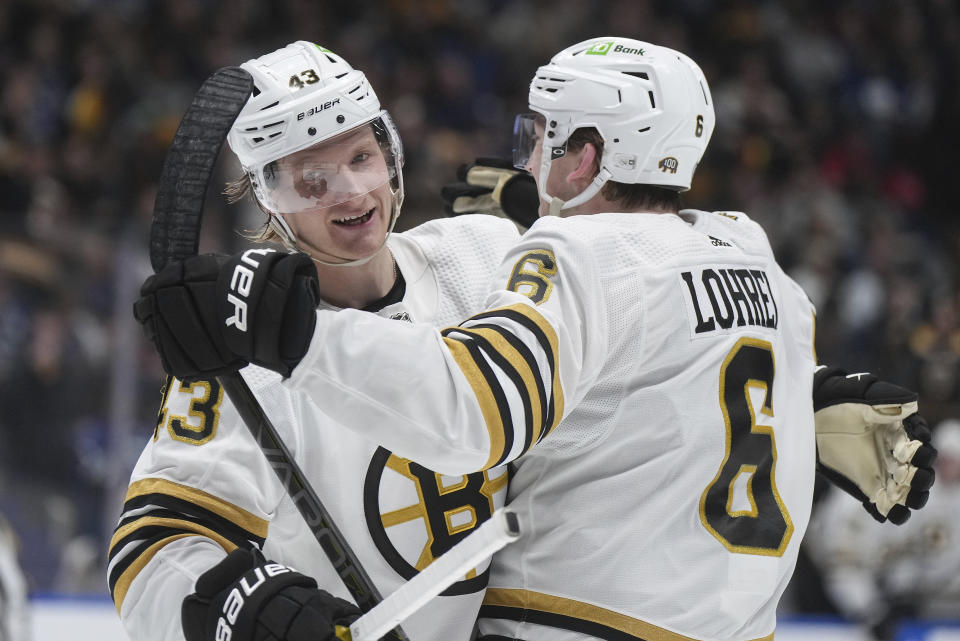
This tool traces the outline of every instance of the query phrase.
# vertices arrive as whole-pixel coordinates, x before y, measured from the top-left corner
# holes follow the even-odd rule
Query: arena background
[[[872,371],[921,392],[921,409],[933,425],[960,416],[959,221],[955,215],[957,150],[960,145],[960,10],[954,0],[609,1],[397,0],[380,2],[127,0],[6,0],[0,4],[0,508],[20,537],[20,559],[43,617],[66,595],[100,608],[105,598],[105,552],[132,465],[153,429],[162,379],[158,361],[131,318],[131,302],[149,267],[145,250],[156,182],[165,150],[191,96],[207,74],[302,38],[335,50],[366,74],[399,128],[405,146],[407,198],[399,230],[444,214],[439,192],[460,164],[480,155],[508,156],[513,114],[526,110],[526,90],[534,69],[561,48],[588,37],[619,34],[683,50],[700,63],[711,85],[717,112],[717,130],[685,202],[691,207],[746,211],[767,229],[781,264],[803,285],[819,309],[817,345],[821,361]],[[204,221],[203,251],[235,250],[241,241],[234,229],[258,225],[253,205],[229,205],[212,189]],[[805,559],[782,606],[785,622],[840,613],[822,586],[822,568]],[[223,156],[217,184],[240,174],[230,153]]]

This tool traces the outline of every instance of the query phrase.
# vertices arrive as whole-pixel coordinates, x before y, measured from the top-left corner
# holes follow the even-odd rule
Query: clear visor
[[[545,127],[545,117],[541,114],[532,112],[517,115],[514,123],[513,140],[513,164],[517,169],[525,170],[537,144],[542,137]]]
[[[290,214],[330,207],[362,196],[396,179],[400,170],[399,141],[388,115],[384,114],[370,122],[360,125],[345,133],[267,164],[263,169],[263,194],[266,206],[275,213]]]

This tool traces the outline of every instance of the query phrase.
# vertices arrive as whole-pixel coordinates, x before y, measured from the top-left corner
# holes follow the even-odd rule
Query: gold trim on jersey
[[[492,310],[487,314],[508,310],[515,312],[525,317],[540,329],[546,337],[553,365],[552,369],[551,392],[554,404],[554,412],[551,423],[543,431],[543,435],[547,434],[558,424],[564,413],[564,399],[559,370],[559,341],[555,330],[542,314],[532,307],[524,304],[516,304]]]
[[[483,601],[483,606],[497,606],[556,615],[601,625],[646,641],[697,641],[696,639],[670,631],[660,627],[606,608],[566,598],[529,590],[501,588],[488,588]],[[772,641],[775,636],[772,634],[749,641]]]
[[[156,554],[161,549],[173,541],[196,535],[191,533],[180,533],[163,539],[155,543],[141,553],[119,577],[113,589],[113,598],[118,615],[121,611],[123,602],[133,580],[139,573]],[[228,553],[237,547],[232,543]]]
[[[492,478],[489,475],[489,471],[484,471],[485,481],[480,491],[488,500],[492,511],[496,509],[494,505],[493,498],[496,493],[506,488],[510,474],[503,468],[498,468],[504,470],[499,476]]]
[[[383,466],[412,481],[416,489],[417,497],[416,503],[380,513],[380,522],[385,530],[395,526],[422,519],[426,533],[426,538],[419,557],[412,565],[418,571],[424,569],[437,558],[433,556],[433,547],[437,537],[431,524],[427,499],[424,494],[424,479],[416,474],[410,469],[411,461],[391,453]],[[476,508],[466,504],[442,512],[447,531],[443,536],[452,536],[476,527],[479,523]],[[508,473],[504,468],[497,468],[503,472],[498,476],[491,478],[489,471],[480,472],[484,478],[478,493],[487,500],[490,513],[496,510],[494,495],[507,487]],[[436,483],[437,495],[442,496],[463,490],[469,486],[469,475],[463,475],[461,480],[448,485],[442,482],[450,476],[430,472]],[[468,522],[454,524],[454,518],[466,511],[471,516]],[[465,575],[468,579],[478,575],[474,569]]]
[[[487,468],[491,467],[500,459],[504,452],[506,444],[504,423],[490,383],[475,361],[466,345],[459,340],[444,336],[443,340],[458,366],[470,384],[481,410],[490,440],[490,455],[483,467]]]
[[[526,252],[515,264],[512,270],[506,289],[519,293],[531,299],[538,306],[548,299],[553,289],[553,284],[550,279],[557,274],[557,261],[552,251],[545,249],[539,249]],[[534,270],[527,269],[527,263],[533,263]],[[530,291],[519,291],[524,286],[530,287]]]
[[[166,424],[168,411],[166,405],[174,377],[167,375],[161,389],[161,402],[157,417],[155,429],[153,433],[153,441],[157,441],[159,436],[160,428]]]
[[[121,572],[113,579],[114,571],[111,572],[111,592],[119,612],[132,581],[159,550],[168,543],[189,536],[203,536],[217,543],[228,553],[238,547],[228,534],[220,532],[210,525],[199,522],[189,515],[171,515],[166,509],[163,516],[158,516],[156,510],[148,510],[139,515],[135,513],[126,518],[127,522],[116,529],[109,544],[108,555],[111,561],[123,555],[114,567]],[[201,490],[159,478],[147,478],[133,483],[128,487],[124,516],[141,508],[130,507],[130,502],[142,497],[147,501],[157,501],[160,509],[165,497],[188,504],[211,515],[205,519],[219,518],[239,528],[236,535],[248,540],[258,537],[261,541],[267,537],[268,522],[245,510]],[[132,551],[126,553],[117,547],[126,539],[133,546]],[[147,543],[151,536],[163,536],[141,551],[137,546]],[[131,554],[136,554],[135,558],[127,557]]]
[[[129,486],[125,501],[129,501],[137,497],[150,494],[163,494],[186,501],[206,509],[230,521],[247,531],[264,539],[267,535],[269,522],[243,509],[216,496],[195,488],[159,478],[147,478],[134,482]]]
[[[750,393],[751,388],[759,390],[762,394],[760,413],[769,417],[774,417],[771,398],[772,394],[771,387],[777,371],[772,344],[768,341],[751,337],[741,337],[725,357],[720,369],[718,400],[725,426],[725,450],[724,457],[713,479],[703,492],[699,502],[699,515],[703,527],[730,552],[755,555],[781,557],[786,550],[795,528],[793,522],[778,490],[776,482],[776,466],[778,454],[773,426],[758,424]],[[709,493],[722,476],[732,454],[733,430],[729,408],[726,401],[727,370],[743,347],[755,348],[769,354],[771,364],[770,381],[748,377],[743,388],[743,396],[749,416],[749,434],[760,434],[768,436],[772,458],[769,475],[770,488],[776,506],[784,521],[784,531],[776,547],[770,546],[739,545],[731,542],[709,520],[706,508]],[[759,512],[753,492],[753,475],[758,467],[753,465],[748,491],[751,511],[731,512],[732,498],[736,477],[744,470],[742,463],[727,488],[726,513],[732,517],[759,518]]]
[[[529,399],[531,410],[532,437],[531,443],[537,442],[543,429],[543,423],[544,409],[541,405],[537,385],[538,373],[532,370],[530,366],[517,349],[506,340],[501,334],[494,330],[485,328],[481,329],[465,328],[461,327],[456,331],[469,335],[479,336],[489,341],[495,350],[504,357],[524,383],[524,389],[520,391]]]
[[[752,487],[753,480],[753,476],[757,469],[757,465],[751,465],[741,464],[740,468],[731,481],[729,485],[726,508],[727,514],[733,517],[741,516],[758,517],[758,510]],[[733,503],[736,483],[741,475],[747,475],[745,491],[750,508],[745,510],[733,510]]]
[[[207,537],[215,541],[228,552],[237,547],[230,540],[212,529],[189,520],[170,517],[161,517],[143,516],[117,529],[111,539],[108,551],[108,555],[112,554],[116,545],[122,540],[138,529],[154,526],[168,527],[173,530],[178,530]]]
[[[509,435],[506,426],[511,425],[510,407],[497,404],[497,393],[503,390],[495,371],[479,347],[472,349],[466,345],[469,338],[450,337],[454,333],[481,338],[487,341],[489,347],[516,372],[523,384],[516,389],[521,398],[529,398],[532,420],[532,433],[524,433],[522,442],[532,445],[541,439],[555,427],[563,416],[564,398],[560,381],[558,337],[550,323],[530,305],[516,304],[480,313],[468,319],[458,327],[442,329],[444,343],[473,389],[482,413],[491,442],[490,455],[483,469],[487,469],[504,462],[520,435],[512,427]],[[515,336],[520,343],[530,346],[506,326],[501,325],[499,330],[470,328],[467,323],[500,318],[520,325],[533,334],[540,349],[547,356],[551,379],[546,409],[542,406],[538,389],[539,370],[530,366],[517,349],[503,334]],[[534,351],[534,361],[540,362]],[[540,385],[545,391],[547,385]]]
[[[178,393],[189,395],[190,399],[187,410],[188,416],[170,414],[165,408],[165,424],[169,434],[172,439],[194,445],[201,445],[215,438],[220,417],[220,408],[224,395],[223,390],[216,379],[192,381],[188,383],[175,379],[179,384]],[[191,425],[187,417],[194,419],[199,424]],[[164,403],[169,402],[169,391],[164,398]],[[194,396],[197,389],[201,392],[200,396]]]
[[[477,516],[475,508],[471,506],[463,506],[453,509],[444,511],[443,514],[448,532],[452,535],[474,528],[477,524]],[[463,523],[455,524],[454,519],[459,515],[466,513],[469,514],[469,520]]]

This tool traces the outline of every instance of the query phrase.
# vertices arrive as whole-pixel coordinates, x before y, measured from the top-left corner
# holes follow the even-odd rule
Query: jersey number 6
[[[701,496],[700,515],[703,526],[731,552],[757,555],[782,556],[793,532],[793,524],[777,490],[775,479],[777,452],[773,429],[766,425],[758,425],[750,395],[751,388],[762,390],[761,414],[773,417],[773,386],[775,367],[773,351],[770,342],[752,338],[741,338],[726,357],[720,371],[719,401],[726,427],[726,453],[722,464],[715,477]],[[734,507],[734,498],[745,494],[746,500]]]

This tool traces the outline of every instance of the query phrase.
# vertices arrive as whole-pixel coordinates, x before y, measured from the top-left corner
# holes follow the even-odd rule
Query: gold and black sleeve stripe
[[[544,410],[547,406],[546,392],[541,377],[537,375],[538,367],[533,353],[512,333],[501,326],[493,324],[476,324],[466,328],[458,328],[457,332],[471,336],[490,360],[508,376],[520,395],[524,416],[524,425],[525,431],[523,451],[527,451],[539,435],[542,427]]]
[[[491,441],[491,453],[485,467],[489,468],[504,463],[512,450],[516,437],[509,402],[491,362],[509,379],[520,400],[524,419],[522,454],[544,437],[556,426],[563,414],[563,398],[558,369],[558,340],[555,331],[541,314],[528,305],[518,304],[481,313],[470,318],[459,326],[445,329],[441,333],[448,348],[470,383],[480,405]],[[496,322],[500,320],[517,324],[534,338],[532,346],[516,333],[511,325]],[[545,362],[550,381],[543,381],[540,362]]]
[[[494,371],[487,362],[474,337],[468,336],[464,338],[448,336],[461,328],[449,328],[441,331],[444,341],[468,380],[479,403],[491,441],[491,452],[484,470],[499,464],[506,458],[512,446],[514,435],[513,423],[509,405],[504,391]]]
[[[111,540],[108,554],[110,591],[118,611],[134,578],[161,548],[172,542],[188,536],[205,536],[215,541],[228,552],[240,546],[262,546],[267,534],[268,522],[215,496],[194,488],[162,479],[148,478],[134,483],[129,487],[122,516]]]

